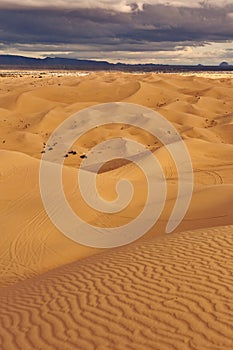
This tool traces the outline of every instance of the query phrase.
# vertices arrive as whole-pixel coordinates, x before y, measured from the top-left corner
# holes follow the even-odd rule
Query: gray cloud
[[[47,8],[86,8],[97,8],[112,9],[123,12],[129,12],[132,8],[132,3],[135,10],[137,8],[142,9],[144,4],[156,5],[165,3],[171,6],[180,7],[178,6],[189,7],[214,6],[223,7],[228,4],[232,4],[232,0],[202,0],[198,1],[194,0],[155,0],[120,0],[116,1],[112,0],[73,0],[58,0],[54,1],[50,0],[21,0],[20,2],[17,0],[1,0],[1,7],[13,7],[11,8],[20,7],[25,7],[38,8],[42,7]]]
[[[71,4],[73,0],[65,2],[74,8],[63,8],[64,1],[58,1],[56,8],[45,7],[43,1],[37,1],[37,8],[34,7],[35,1],[23,1],[21,5],[31,5],[23,8],[10,7],[14,2],[9,0],[1,3],[2,8],[0,12],[0,50],[32,51],[35,46],[41,52],[65,52],[69,54],[76,53],[78,57],[83,56],[85,52],[92,53],[99,52],[106,53],[121,52],[136,53],[145,52],[178,51],[188,47],[204,46],[208,43],[233,41],[233,3],[227,3],[221,7],[205,1],[201,3],[193,2],[190,7],[184,6],[184,1],[174,1],[169,4],[165,5],[158,1],[150,1],[150,3],[120,1],[118,11],[115,6],[110,6],[112,2],[107,0],[99,1],[99,8],[91,7],[92,1],[85,1],[89,8],[84,8],[84,2],[79,2],[79,8]],[[43,5],[38,8],[38,4]]]

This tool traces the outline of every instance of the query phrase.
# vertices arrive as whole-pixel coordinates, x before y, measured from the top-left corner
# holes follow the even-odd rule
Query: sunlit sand
[[[12,72],[2,71],[0,75],[0,200],[1,222],[0,265],[0,344],[0,348],[9,350],[18,349],[120,349],[139,349],[177,350],[198,349],[224,350],[233,348],[233,310],[232,305],[233,275],[233,173],[232,169],[233,151],[233,105],[232,94],[233,82],[231,74],[132,74],[122,73]],[[65,193],[74,212],[88,222],[99,227],[113,227],[126,224],[141,212],[146,198],[146,183],[144,174],[132,162],[114,161],[106,164],[97,176],[97,185],[102,196],[107,200],[113,200],[116,196],[115,185],[120,178],[126,177],[134,184],[135,193],[131,204],[122,212],[112,215],[94,211],[82,200],[77,183],[77,172],[83,156],[94,146],[104,140],[114,137],[126,137],[140,142],[158,158],[164,170],[168,189],[165,208],[156,224],[144,237],[129,245],[109,250],[104,250],[83,246],[68,239],[52,224],[42,204],[39,185],[39,168],[42,154],[52,146],[47,143],[50,135],[58,125],[72,114],[85,108],[107,102],[125,102],[138,104],[157,111],[171,122],[181,135],[190,153],[194,172],[194,190],[190,208],[175,233],[165,235],[165,227],[174,205],[177,193],[177,174],[175,165],[164,146],[150,134],[128,125],[108,125],[93,129],[73,145],[71,153],[65,158],[63,176]]]

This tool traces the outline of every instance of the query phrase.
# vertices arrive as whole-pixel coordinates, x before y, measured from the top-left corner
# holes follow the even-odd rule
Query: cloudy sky
[[[126,62],[182,64],[218,64],[223,61],[227,61],[233,64],[233,0],[205,0],[200,2],[192,0],[173,0],[169,1],[157,0],[61,0],[0,0],[0,54],[14,54],[35,57],[57,56],[87,59],[107,60],[111,62]]]

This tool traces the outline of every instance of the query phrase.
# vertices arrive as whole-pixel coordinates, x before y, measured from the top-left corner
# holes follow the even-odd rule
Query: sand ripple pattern
[[[164,237],[141,240],[130,245],[106,251],[102,253],[53,270],[35,278],[24,281],[12,286],[0,290],[0,350],[51,350],[82,350],[102,350],[106,349],[127,350],[155,349],[160,350],[208,350],[233,349],[233,226],[226,227],[186,232]]]

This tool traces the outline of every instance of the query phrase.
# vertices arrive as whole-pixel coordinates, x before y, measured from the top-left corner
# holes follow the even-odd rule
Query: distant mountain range
[[[0,69],[49,69],[54,70],[84,70],[88,71],[99,70],[107,70],[130,71],[143,71],[147,72],[156,71],[172,72],[187,71],[233,71],[233,65],[228,64],[227,62],[223,62],[218,66],[215,65],[209,66],[198,64],[200,65],[174,65],[152,64],[130,64],[118,63],[114,64],[106,61],[84,60],[65,58],[53,58],[47,57],[42,59],[38,58],[33,58],[21,56],[11,55],[0,55]]]

